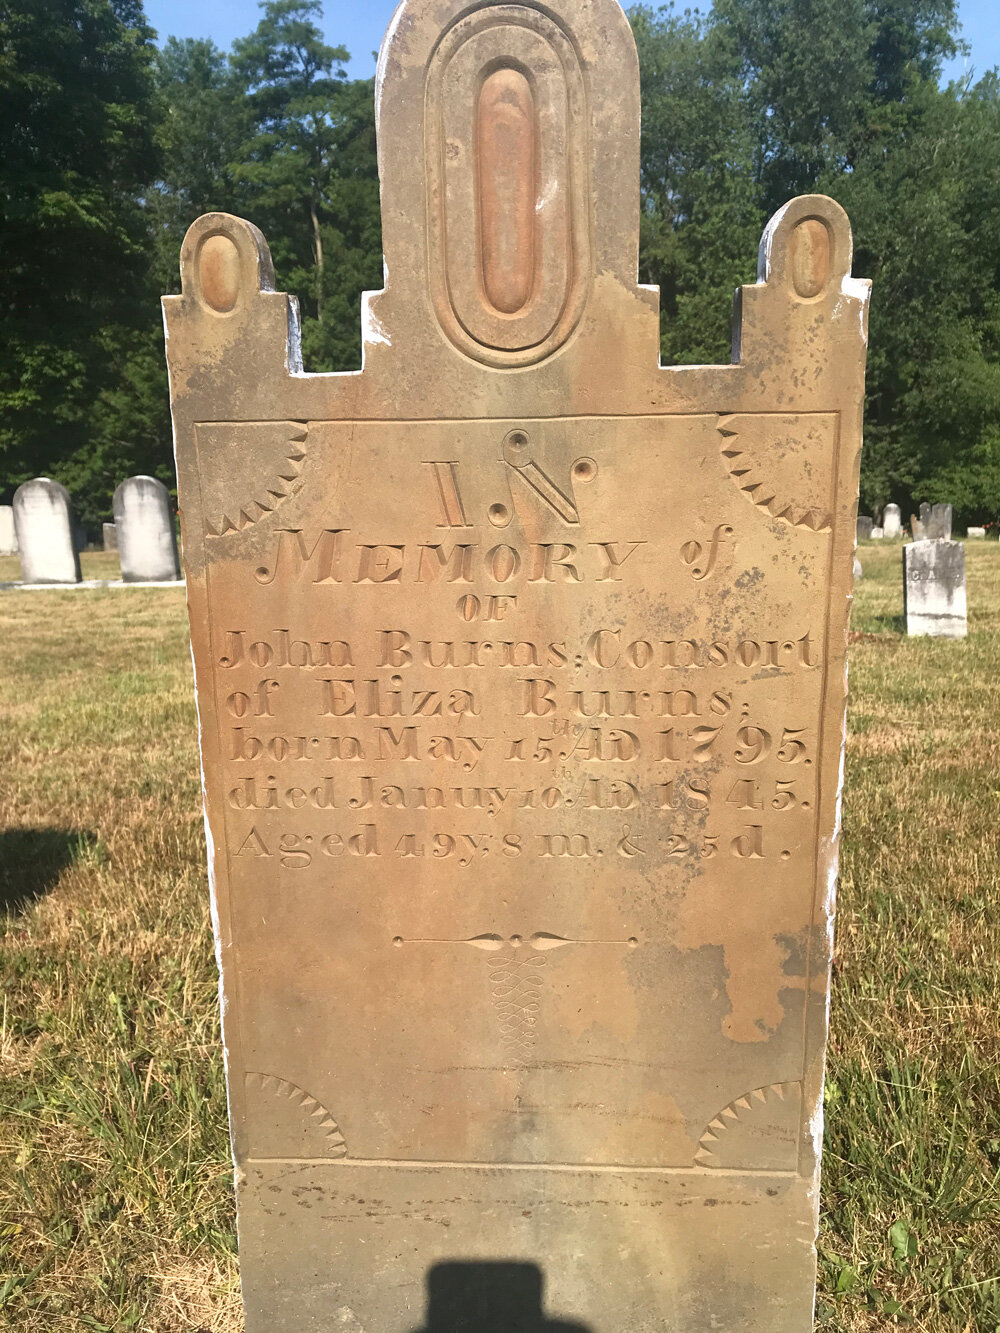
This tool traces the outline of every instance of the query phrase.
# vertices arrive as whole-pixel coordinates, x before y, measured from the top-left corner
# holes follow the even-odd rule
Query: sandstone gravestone
[[[0,555],[13,555],[17,553],[17,542],[15,530],[13,506],[3,504],[0,508]]]
[[[895,539],[900,537],[902,533],[901,511],[897,504],[887,504],[883,516],[883,531],[886,539]]]
[[[117,540],[117,529],[115,523],[103,523],[103,547],[105,552],[110,552],[117,551],[118,547]]]
[[[47,478],[37,478],[22,485],[15,493],[13,504],[15,527],[23,581],[30,584],[61,583],[78,583],[81,579],[79,556],[74,536],[74,518],[69,494],[61,484]]]
[[[845,698],[846,631],[856,513],[868,284],[851,278],[851,229],[839,205],[822,196],[794,200],[774,217],[761,244],[759,281],[739,294],[736,365],[661,369],[657,291],[637,285],[639,78],[631,30],[615,0],[554,0],[545,7],[407,0],[381,51],[377,92],[387,290],[365,296],[363,372],[304,375],[296,303],[275,290],[266,241],[250,223],[217,213],[195,222],[182,247],[182,295],[165,299],[186,568],[197,679],[248,1333],[479,1328],[494,1297],[508,1305],[492,1327],[805,1333],[812,1323],[823,1075]]]
[[[965,638],[967,631],[967,610],[964,543],[931,539],[912,542],[903,548],[904,582],[904,607],[908,634],[952,638]]]
[[[856,526],[856,536],[858,542],[871,539],[874,525],[874,520],[870,517],[858,516]]]
[[[119,485],[113,497],[113,504],[122,578],[124,582],[157,582],[174,580],[180,577],[176,539],[168,491],[160,481],[150,476],[137,476],[129,479]]]
[[[952,532],[952,506],[948,504],[930,504],[925,502],[920,505],[920,520],[923,538],[933,540],[950,540]]]

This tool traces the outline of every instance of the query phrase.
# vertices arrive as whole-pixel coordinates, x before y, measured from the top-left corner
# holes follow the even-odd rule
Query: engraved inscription
[[[237,895],[258,884],[262,957],[267,957],[265,923],[304,911],[311,926],[299,943],[308,963],[289,1000],[296,1012],[311,1012],[310,979],[332,971],[339,1003],[365,1013],[376,1042],[409,1050],[413,1025],[439,1006],[449,1019],[420,1036],[423,1063],[408,1070],[413,1106],[433,1103],[442,1076],[482,1110],[458,1139],[445,1121],[371,1124],[360,1114],[361,1049],[349,1024],[335,1023],[321,1039],[327,1068],[347,1071],[339,1089],[360,1159],[521,1160],[534,1151],[496,1133],[494,1122],[542,1070],[559,1085],[557,1118],[595,1160],[690,1167],[696,1142],[667,1128],[627,1143],[592,1138],[591,1104],[628,1118],[639,1094],[618,1055],[639,1024],[655,1026],[647,1088],[686,1126],[709,1124],[718,1092],[712,1077],[680,1088],[677,1068],[742,1049],[741,1068],[763,1089],[782,1082],[799,1057],[809,961],[796,944],[808,906],[802,855],[819,808],[819,711],[827,644],[818,608],[791,600],[796,581],[828,558],[829,533],[763,513],[755,526],[720,460],[718,417],[671,418],[626,468],[621,458],[650,428],[639,421],[404,423],[391,485],[360,509],[379,473],[339,464],[383,437],[387,427],[309,425],[311,477],[341,468],[321,503],[294,492],[285,511],[247,533],[248,557],[221,603],[212,656],[229,864]],[[837,419],[823,414],[727,416],[727,437],[818,499],[828,479]],[[716,522],[689,502],[701,480],[676,451],[694,441],[723,498]],[[680,513],[653,521],[642,488],[650,469],[673,473]],[[703,966],[710,1002],[687,1009],[671,978]],[[376,993],[364,984],[391,940],[389,979]],[[732,1136],[726,1170],[757,1169]],[[612,1071],[607,1087],[581,1091],[596,1067]],[[231,563],[220,558],[210,574],[223,588]],[[664,979],[654,993],[642,981],[654,972]]]

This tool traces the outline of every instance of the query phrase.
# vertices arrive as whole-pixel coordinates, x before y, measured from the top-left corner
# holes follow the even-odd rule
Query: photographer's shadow
[[[427,1312],[425,1325],[413,1333],[597,1333],[589,1327],[575,1322],[547,1318],[543,1308],[544,1276],[537,1265],[525,1262],[503,1261],[441,1262],[429,1270],[427,1282]]]

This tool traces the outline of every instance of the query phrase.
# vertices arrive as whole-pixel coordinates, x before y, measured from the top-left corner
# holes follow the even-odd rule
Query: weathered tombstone
[[[882,540],[885,534],[883,528],[879,526],[873,526],[870,536],[872,540]]]
[[[114,552],[118,550],[117,533],[117,528],[114,522],[110,523],[105,522],[103,525],[103,547],[105,552]]]
[[[217,213],[195,222],[182,247],[182,295],[164,299],[202,743],[248,1333],[471,1328],[498,1291],[507,1329],[568,1326],[585,1330],[804,1333],[812,1326],[823,1074],[868,284],[851,278],[851,229],[839,205],[819,195],[792,201],[771,220],[760,250],[760,282],[741,290],[734,366],[660,368],[657,291],[637,285],[639,78],[632,33],[616,0],[553,0],[539,7],[407,0],[382,49],[377,86],[387,290],[365,297],[363,372],[304,375],[295,301],[275,290],[265,238],[247,222]]]
[[[986,536],[986,531],[985,527],[975,526],[970,526],[967,530],[967,537],[971,540],[984,539]]]
[[[886,506],[883,516],[883,531],[886,539],[898,539],[902,532],[901,512],[898,505],[891,503]]]
[[[931,540],[950,540],[952,532],[952,506],[948,504],[931,504],[924,502],[920,507],[920,519],[924,538]]]
[[[78,553],[83,553],[88,549],[89,543],[89,538],[86,527],[81,524],[76,524],[74,528],[74,543]]]
[[[150,476],[137,476],[129,479],[119,485],[112,499],[123,582],[157,582],[174,580],[180,577],[176,539],[168,492],[161,482]]]
[[[15,493],[13,503],[15,527],[23,581],[30,584],[59,583],[78,583],[81,579],[79,556],[74,536],[74,521],[71,501],[67,490],[59,483],[47,478],[38,478],[22,484]]]
[[[912,541],[924,540],[926,536],[923,521],[915,515],[911,513],[910,526]]]
[[[859,559],[855,555],[853,563],[853,574],[855,581],[861,580],[863,576],[863,568]]]
[[[13,506],[3,504],[0,508],[0,555],[12,555],[17,554],[17,542],[14,521],[14,515]]]
[[[904,583],[904,606],[908,635],[925,635],[950,638],[965,638],[967,631],[967,608],[964,543],[930,539],[913,542],[903,547]]]
[[[871,539],[874,525],[874,520],[870,517],[858,516],[856,526],[856,537],[858,542]]]

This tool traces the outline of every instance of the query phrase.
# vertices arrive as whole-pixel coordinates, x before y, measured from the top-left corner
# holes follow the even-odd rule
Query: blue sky
[[[236,37],[244,36],[255,27],[259,17],[259,8],[254,0],[167,0],[146,0],[145,8],[149,20],[162,40],[171,35],[183,37],[209,37],[226,50]],[[326,38],[332,44],[346,46],[352,57],[348,72],[355,77],[369,77],[374,71],[373,52],[377,49],[395,6],[394,0],[326,0],[324,7]],[[959,0],[959,11],[965,39],[971,47],[970,63],[977,75],[1000,63],[1000,21],[997,10],[998,0]],[[945,73],[957,78],[963,74],[963,62],[959,58]]]

